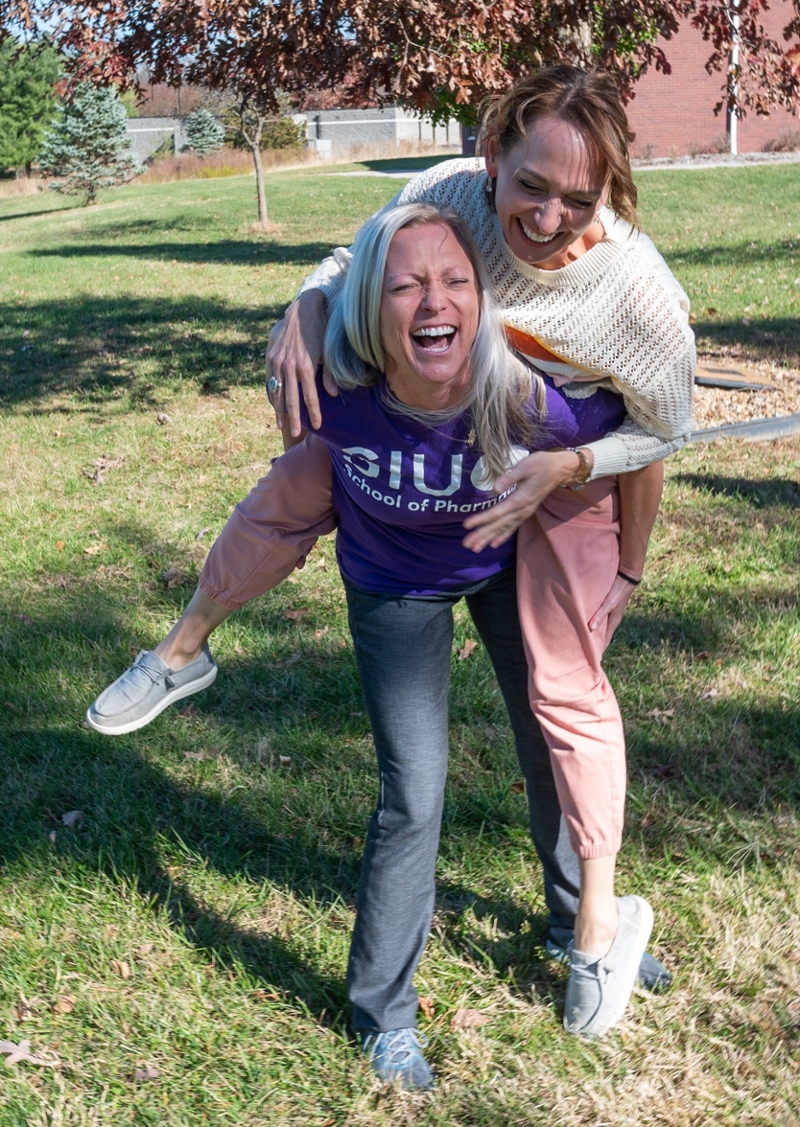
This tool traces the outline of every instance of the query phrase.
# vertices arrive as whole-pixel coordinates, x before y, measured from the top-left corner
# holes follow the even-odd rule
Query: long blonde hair
[[[471,353],[469,390],[464,400],[449,410],[432,412],[410,407],[393,397],[388,402],[392,409],[434,426],[470,408],[476,437],[493,478],[510,468],[512,442],[530,444],[533,430],[525,409],[534,389],[539,418],[545,414],[545,388],[539,375],[531,371],[509,350],[476,243],[464,219],[451,209],[423,203],[413,203],[384,210],[365,223],[355,238],[353,254],[342,289],[334,300],[325,338],[323,363],[342,389],[374,385],[385,368],[386,358],[380,335],[380,310],[384,276],[390,244],[398,231],[436,223],[448,226],[464,250],[474,271],[480,304],[479,323]]]

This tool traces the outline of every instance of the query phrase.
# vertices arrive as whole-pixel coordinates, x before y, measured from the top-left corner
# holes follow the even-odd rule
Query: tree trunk
[[[556,29],[556,38],[565,57],[573,64],[588,69],[592,67],[592,53],[593,31],[591,20],[576,20],[578,21],[561,23]]]
[[[259,219],[259,225],[266,228],[268,224],[268,217],[264,178],[264,174],[260,145],[265,118],[259,114],[256,127],[252,134],[251,147],[255,169]]]

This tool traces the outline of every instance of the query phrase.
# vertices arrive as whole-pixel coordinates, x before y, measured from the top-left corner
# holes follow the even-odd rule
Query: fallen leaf
[[[146,1063],[136,1068],[134,1074],[134,1078],[136,1082],[143,1082],[160,1078],[160,1072],[156,1066]]]
[[[127,981],[131,976],[131,969],[128,963],[123,960],[112,959],[110,963],[112,971]]]
[[[192,752],[188,751],[184,752],[184,758],[192,760],[197,760],[201,761],[207,759],[206,751],[202,750],[198,752]]]
[[[32,1015],[32,1009],[29,1003],[25,997],[22,994],[16,1004],[16,1012],[17,1020],[21,1022],[29,1019]]]
[[[329,628],[327,625],[326,627],[319,629],[314,632],[314,638],[319,639],[329,632]]]
[[[647,717],[655,720],[659,723],[665,725],[669,724],[671,718],[673,718],[675,714],[675,709],[661,710],[656,708],[647,713]]]
[[[327,560],[323,557],[317,558],[316,565],[315,565],[319,570],[326,571],[327,569]]]
[[[187,577],[175,568],[172,568],[162,571],[160,577],[168,589],[172,589],[177,586],[184,585],[187,581]]]
[[[430,1021],[434,1016],[435,1009],[433,1001],[429,998],[425,997],[420,997],[418,1000],[418,1005],[426,1019]]]
[[[147,955],[152,951],[154,947],[154,943],[144,943],[139,947],[138,952],[141,955]]]
[[[91,544],[82,551],[85,556],[93,556],[107,549],[107,544],[103,542]]]
[[[30,1041],[26,1040],[17,1044],[10,1041],[0,1040],[0,1054],[8,1054],[6,1063],[10,1065],[25,1061],[36,1065],[57,1066],[60,1062],[55,1053],[49,1052],[45,1054],[39,1053],[30,1053]]]
[[[157,424],[162,426],[171,423],[172,421],[171,417],[165,413],[161,413],[157,415],[156,420]]]
[[[477,647],[478,645],[477,641],[471,639],[467,639],[458,654],[458,660],[464,660],[470,656]]]
[[[291,756],[279,755],[279,760],[282,765],[289,765],[291,762]]]
[[[268,992],[260,988],[253,991],[253,998],[257,1001],[262,1001],[273,1000],[278,1001],[282,1000],[281,995],[274,992]]]
[[[198,710],[192,705],[188,705],[178,711],[177,715],[183,718],[195,718],[198,714]]]
[[[281,613],[283,618],[293,621],[300,621],[308,612],[309,608],[305,607],[292,610],[285,610]]]
[[[61,1014],[67,1014],[73,1011],[75,1003],[74,997],[68,994],[66,994],[59,997],[53,1004],[51,1008],[53,1012]]]
[[[84,812],[78,810],[74,810],[62,815],[61,819],[63,824],[68,828],[73,828],[79,819],[80,819],[84,816]]]
[[[702,693],[700,699],[705,700],[715,698],[720,695],[720,690],[716,688],[711,688]]]
[[[58,540],[55,544],[55,548],[58,552],[64,550],[65,546],[65,542],[62,540]]]
[[[460,1008],[453,1016],[450,1023],[451,1030],[465,1030],[474,1029],[490,1022],[491,1019],[487,1016],[474,1009],[464,1008]]]
[[[195,540],[198,541],[200,540],[211,531],[211,527],[205,527],[200,530],[195,536]]]
[[[7,701],[4,703],[4,707],[13,712],[18,712],[17,706],[11,702]]]
[[[51,844],[55,844],[57,839],[57,835],[55,831],[51,831],[48,835],[48,838]]]
[[[516,780],[510,785],[510,790],[514,793],[525,794],[525,785],[524,780]]]
[[[696,661],[705,660],[709,660],[713,658],[713,653],[710,651],[700,651],[694,653],[693,658]]]

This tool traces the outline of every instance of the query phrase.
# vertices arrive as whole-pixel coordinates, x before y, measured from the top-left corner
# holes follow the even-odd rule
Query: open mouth
[[[519,220],[519,224],[524,234],[528,240],[539,245],[545,245],[551,243],[557,236],[559,232],[546,236],[538,235],[521,220]]]
[[[429,353],[442,353],[447,351],[454,340],[456,328],[450,325],[443,325],[416,329],[411,332],[412,338],[417,346]]]

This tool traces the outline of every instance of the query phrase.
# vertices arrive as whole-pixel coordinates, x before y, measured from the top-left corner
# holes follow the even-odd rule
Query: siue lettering
[[[450,457],[450,482],[444,489],[435,489],[426,483],[425,454],[414,454],[412,461],[412,474],[413,486],[419,493],[436,497],[447,497],[457,492],[461,487],[463,475],[463,457],[460,453]],[[371,449],[363,447],[351,447],[342,449],[342,455],[350,477],[354,479],[354,471],[370,479],[378,478],[384,470],[379,461],[380,455]],[[403,462],[402,451],[389,451],[388,488],[396,491],[401,488],[403,473]]]

